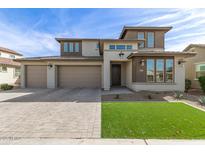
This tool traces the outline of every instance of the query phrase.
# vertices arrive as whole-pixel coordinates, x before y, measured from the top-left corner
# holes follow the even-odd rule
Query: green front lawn
[[[175,139],[205,139],[205,112],[199,110],[191,107],[182,103],[163,103],[157,102],[143,103],[139,103],[127,102],[119,103],[104,102],[102,105],[102,138],[145,138],[168,139],[166,138]]]

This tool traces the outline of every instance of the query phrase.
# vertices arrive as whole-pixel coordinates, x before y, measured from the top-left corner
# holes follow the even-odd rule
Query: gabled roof
[[[125,34],[127,30],[158,30],[167,32],[173,28],[171,27],[159,27],[145,26],[124,26],[119,37],[119,39],[123,39]]]
[[[20,63],[18,62],[13,61],[13,59],[4,58],[0,57],[0,64],[7,65],[16,66],[20,66]]]
[[[16,55],[23,56],[23,55],[13,50],[7,48],[1,47],[0,48],[0,52],[4,52],[9,53]]]
[[[185,52],[194,47],[198,47],[205,48],[205,44],[191,44],[189,45],[182,51]]]

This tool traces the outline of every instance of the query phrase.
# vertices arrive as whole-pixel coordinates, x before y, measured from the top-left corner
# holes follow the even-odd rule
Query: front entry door
[[[121,86],[121,65],[119,64],[112,64],[112,86]]]

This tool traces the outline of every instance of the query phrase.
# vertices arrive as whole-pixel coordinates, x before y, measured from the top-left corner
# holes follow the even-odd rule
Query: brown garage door
[[[101,67],[99,66],[59,66],[58,69],[58,87],[69,88],[86,87],[94,88],[97,87],[101,87]]]
[[[26,87],[33,88],[46,88],[47,86],[47,70],[46,66],[27,66],[26,69]]]

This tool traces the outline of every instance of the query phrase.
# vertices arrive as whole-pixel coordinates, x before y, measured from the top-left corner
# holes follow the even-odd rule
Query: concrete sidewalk
[[[205,140],[167,140],[149,139],[145,139],[147,140],[141,139],[66,139],[60,138],[62,139],[50,138],[43,139],[37,138],[7,138],[3,139],[4,138],[0,139],[0,144],[3,145],[47,145],[205,145]]]

